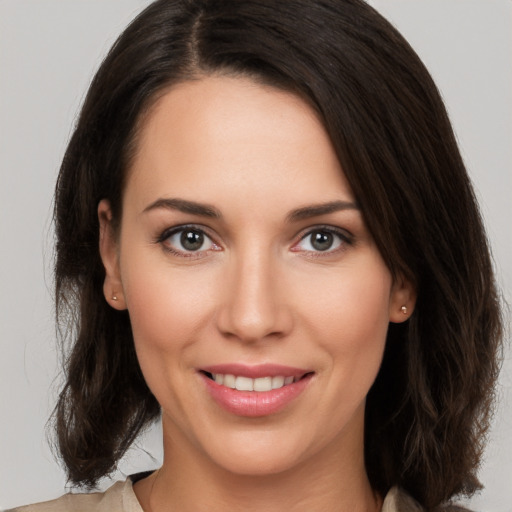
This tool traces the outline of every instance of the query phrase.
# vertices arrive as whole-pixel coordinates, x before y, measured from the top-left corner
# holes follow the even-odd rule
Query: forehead
[[[342,193],[349,199],[351,194],[330,140],[315,112],[296,95],[254,82],[245,78],[219,77],[207,77],[175,85],[158,100],[146,117],[140,131],[137,150],[128,179],[128,189],[136,190],[139,195],[184,196],[191,199],[209,201],[215,192],[220,199],[234,193],[249,200],[272,192],[300,199],[308,189],[323,197],[314,197],[314,201],[339,199]],[[155,197],[144,197],[148,201]]]

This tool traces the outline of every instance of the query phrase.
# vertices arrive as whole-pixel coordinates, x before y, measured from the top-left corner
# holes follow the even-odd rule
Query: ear
[[[416,302],[416,291],[413,284],[402,276],[398,276],[395,281],[392,288],[391,293],[389,307],[389,321],[395,323],[400,323],[409,319],[414,310]]]
[[[100,230],[99,248],[100,254],[105,270],[105,278],[103,288],[104,295],[106,300],[114,309],[121,310],[126,309],[126,304],[122,284],[120,272],[118,242],[114,230],[112,220],[112,213],[109,201],[103,198],[98,205],[98,215]]]

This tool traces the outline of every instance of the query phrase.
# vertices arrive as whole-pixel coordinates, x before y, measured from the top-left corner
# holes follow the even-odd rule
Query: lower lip
[[[283,409],[303,392],[311,380],[312,375],[307,375],[298,381],[274,390],[264,392],[246,391],[241,391],[217,384],[217,383],[203,374],[200,374],[204,380],[210,394],[218,405],[227,411],[238,416],[253,417],[265,416],[277,413]]]

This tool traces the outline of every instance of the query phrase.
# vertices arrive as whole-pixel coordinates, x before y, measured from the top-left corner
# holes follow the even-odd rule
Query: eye
[[[348,235],[331,228],[317,228],[306,233],[293,248],[294,251],[317,252],[333,252],[345,245],[351,243],[350,237]]]
[[[159,242],[162,243],[165,249],[173,253],[184,256],[191,256],[195,253],[201,253],[212,250],[220,250],[220,247],[201,229],[194,227],[181,227],[165,231],[160,238]]]

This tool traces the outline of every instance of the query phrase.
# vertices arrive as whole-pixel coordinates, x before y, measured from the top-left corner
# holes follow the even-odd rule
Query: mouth
[[[199,372],[217,384],[224,387],[239,391],[250,392],[269,392],[273,390],[277,390],[295,383],[312,376],[313,372],[309,372],[299,375],[281,375],[265,376],[254,378],[226,373],[214,373],[202,370]]]
[[[224,363],[205,367],[197,368],[198,374],[204,382],[207,392],[214,402],[226,411],[237,416],[254,417],[260,417],[272,415],[285,410],[299,399],[306,392],[314,378],[315,372],[310,369],[306,369],[271,363],[252,365],[240,363]]]

